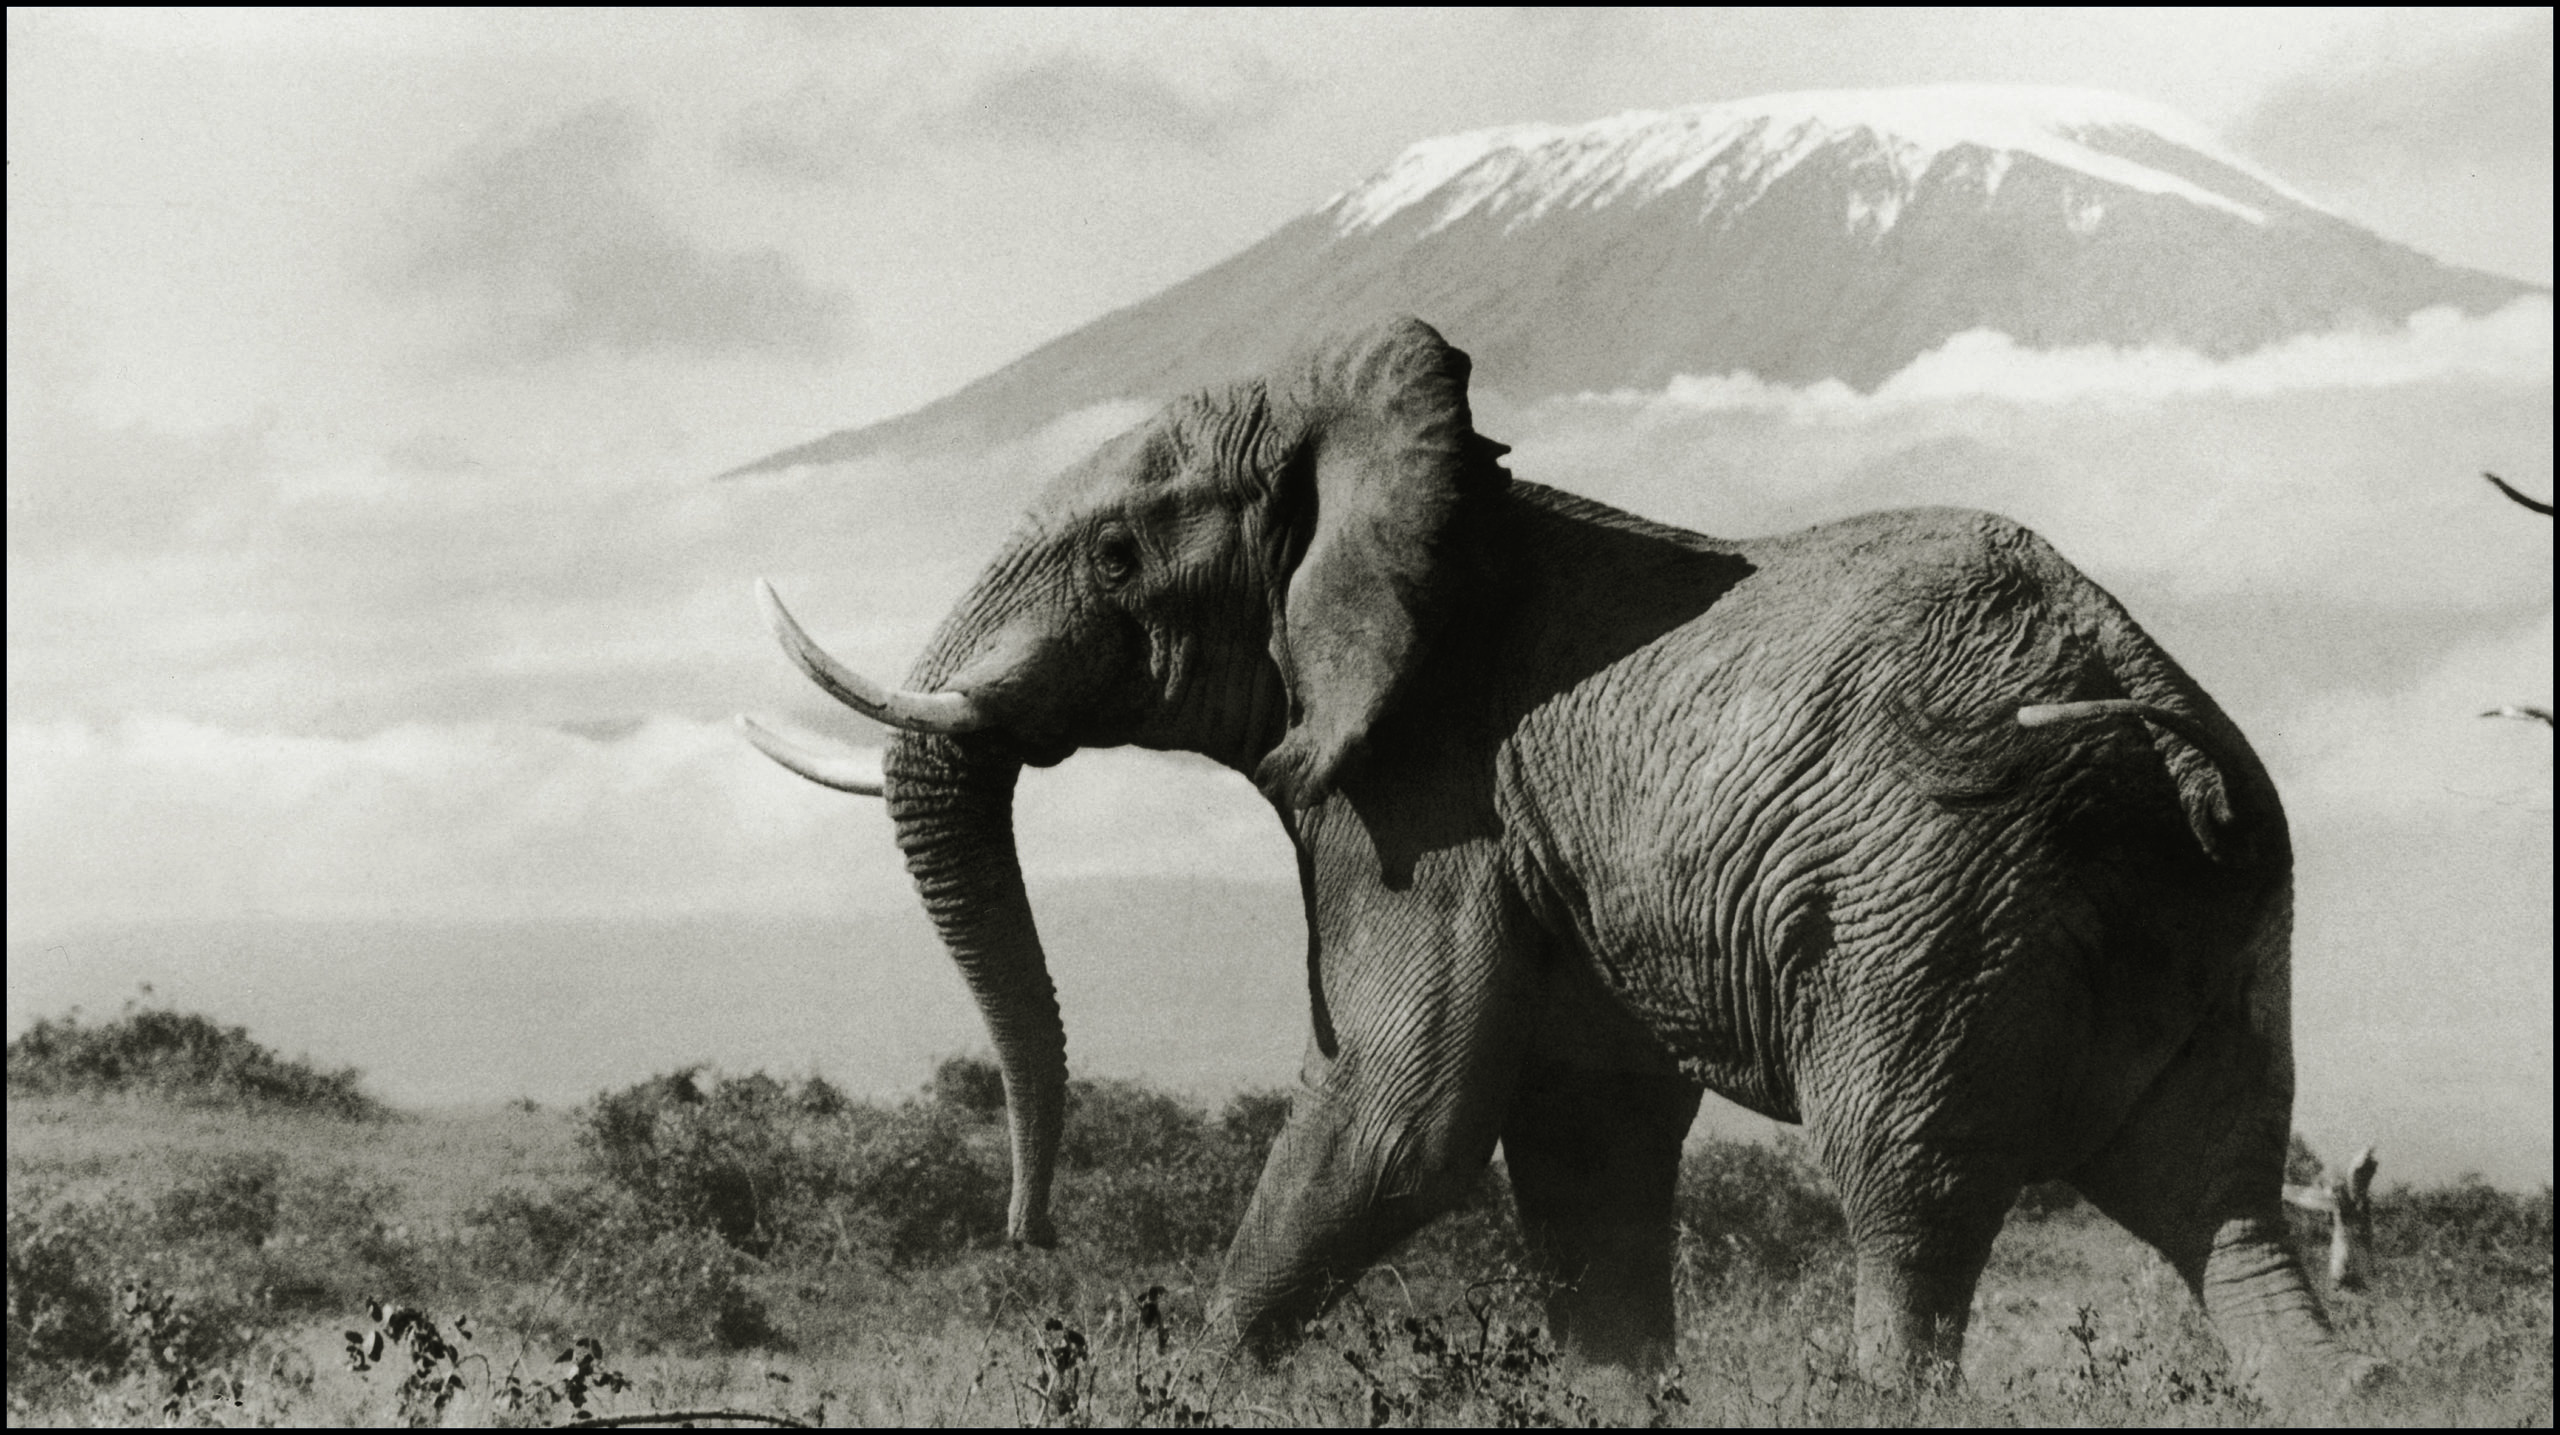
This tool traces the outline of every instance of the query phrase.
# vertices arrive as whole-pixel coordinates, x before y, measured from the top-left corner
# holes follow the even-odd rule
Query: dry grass
[[[2082,1210],[2011,1222],[1983,1282],[1962,1388],[1911,1395],[1871,1391],[1846,1369],[1849,1267],[1837,1240],[1810,1226],[1748,1259],[1706,1259],[1732,1244],[1693,1244],[1685,1269],[1680,1370],[1659,1386],[1566,1367],[1543,1341],[1525,1285],[1501,1279],[1516,1253],[1497,1205],[1431,1230],[1366,1280],[1296,1355],[1268,1369],[1214,1357],[1195,1338],[1213,1258],[1131,1265],[1071,1246],[1058,1254],[976,1250],[904,1268],[782,1247],[736,1266],[769,1329],[743,1350],[673,1328],[608,1337],[604,1365],[630,1377],[627,1390],[590,1392],[591,1407],[614,1412],[730,1408],[826,1424],[1470,1424],[1475,1423],[2251,1425],[2291,1421],[2232,1390],[2216,1346],[2173,1277],[2117,1228]],[[567,1415],[556,1356],[572,1336],[602,1332],[614,1312],[581,1303],[562,1281],[497,1271],[468,1219],[500,1191],[557,1192],[586,1179],[572,1115],[517,1110],[419,1115],[369,1125],[101,1098],[9,1101],[12,1423],[517,1424]],[[2549,1200],[2454,1190],[2384,1198],[2377,1292],[2333,1301],[2350,1342],[2401,1365],[2394,1393],[2351,1414],[2356,1423],[2549,1424],[2553,1415]],[[87,1372],[20,1359],[21,1317],[48,1271],[34,1242],[53,1231],[95,1282],[141,1276],[196,1316],[186,1368],[133,1355]],[[344,1332],[366,1327],[365,1296],[413,1302],[450,1334],[455,1313],[479,1317],[442,1410],[401,1386],[398,1369],[349,1370]],[[262,1227],[215,1198],[242,1189],[244,1169],[281,1191]],[[228,1219],[259,1238],[225,1245],[206,1231]],[[1166,1288],[1151,1324],[1143,1293]],[[173,1228],[173,1209],[207,1229]]]

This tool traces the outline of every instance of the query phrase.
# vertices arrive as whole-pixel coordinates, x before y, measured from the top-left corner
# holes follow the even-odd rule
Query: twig
[[[2516,503],[2530,510],[2549,517],[2554,515],[2553,504],[2532,498],[2516,489],[2494,473],[2483,471],[2483,476],[2503,494]]]
[[[787,1417],[724,1409],[711,1409],[582,1418],[551,1428],[574,1429],[602,1429],[714,1419],[749,1422],[787,1428],[813,1428],[804,1422]]]

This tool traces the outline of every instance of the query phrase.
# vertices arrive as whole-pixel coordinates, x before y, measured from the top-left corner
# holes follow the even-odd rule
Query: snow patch
[[[1322,209],[1343,237],[1376,228],[1409,209],[1432,205],[1427,234],[1475,212],[1510,212],[1513,228],[1561,208],[1595,208],[1624,199],[1654,199],[1707,174],[1706,213],[1749,204],[1812,155],[1839,146],[1862,168],[1884,168],[1884,189],[1857,218],[1880,218],[1885,229],[1939,156],[1962,145],[1992,152],[1984,177],[1986,193],[1995,193],[2017,155],[2029,155],[2112,185],[2181,199],[2263,226],[2265,211],[2171,174],[2105,151],[2107,136],[2129,131],[2153,136],[2248,176],[2296,204],[2318,206],[2228,150],[2199,126],[2163,106],[2103,92],[2063,88],[1948,85],[1899,89],[1806,91],[1666,111],[1632,112],[1579,125],[1523,124],[1431,139],[1415,144],[1379,173],[1330,200]]]

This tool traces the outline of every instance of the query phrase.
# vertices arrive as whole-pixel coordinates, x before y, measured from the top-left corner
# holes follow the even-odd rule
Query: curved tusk
[[[818,785],[858,795],[876,797],[883,795],[884,780],[879,753],[848,750],[828,750],[784,736],[743,713],[734,720],[745,739],[780,766]]]
[[[2154,704],[2131,699],[2100,699],[2061,703],[2028,705],[2017,709],[2016,720],[2021,727],[2037,728],[2101,717],[2134,717],[2158,725],[2195,746],[2227,771],[2231,771],[2212,735],[2187,717]]]
[[[819,648],[785,609],[771,585],[759,577],[755,590],[766,620],[794,664],[836,699],[883,724],[906,731],[950,735],[975,731],[990,724],[966,694],[946,692],[923,694],[885,687],[852,671]]]

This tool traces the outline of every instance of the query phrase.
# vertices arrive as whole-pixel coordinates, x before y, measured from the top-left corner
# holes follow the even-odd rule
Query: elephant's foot
[[[1966,1322],[1964,1309],[1947,1310],[1945,1302],[1920,1295],[1896,1274],[1872,1279],[1862,1268],[1853,1321],[1857,1369],[1862,1379],[1879,1388],[1904,1391],[1943,1388],[1959,1383]]]

